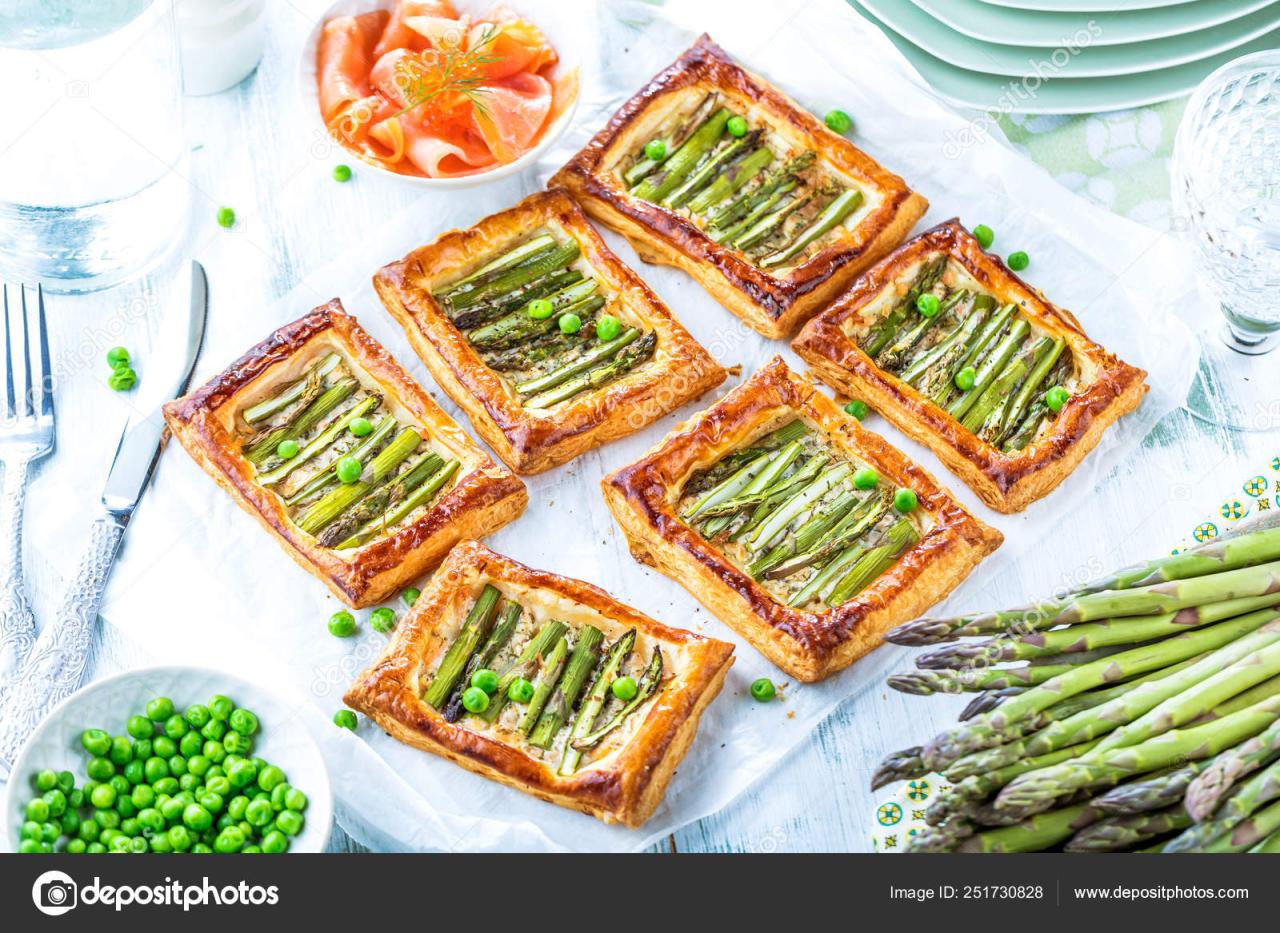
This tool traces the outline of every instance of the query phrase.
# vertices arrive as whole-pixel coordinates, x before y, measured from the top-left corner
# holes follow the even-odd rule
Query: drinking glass
[[[1194,415],[1242,430],[1271,430],[1280,425],[1280,359],[1266,357],[1280,345],[1280,50],[1269,50],[1240,58],[1211,73],[1191,96],[1176,137],[1171,179],[1176,214],[1183,222],[1201,276],[1219,304],[1224,320],[1204,336],[1202,365],[1187,405]]]
[[[0,87],[4,87],[3,118],[0,124],[0,277],[12,282],[42,282],[48,291],[92,292],[137,277],[162,256],[185,224],[188,199],[183,136],[181,71],[172,0],[7,0],[0,12]]]

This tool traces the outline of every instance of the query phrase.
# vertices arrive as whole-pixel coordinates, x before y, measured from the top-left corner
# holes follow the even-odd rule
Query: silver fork
[[[42,286],[36,288],[40,378],[38,397],[31,381],[36,362],[31,353],[30,317],[27,306],[27,287],[19,284],[13,310],[21,313],[23,392],[21,398],[16,397],[13,346],[17,328],[12,322],[10,287],[3,285],[5,364],[5,406],[0,427],[0,461],[4,468],[0,497],[0,696],[4,693],[34,643],[36,631],[24,580],[22,534],[26,490],[30,465],[53,451],[55,442],[53,385]]]

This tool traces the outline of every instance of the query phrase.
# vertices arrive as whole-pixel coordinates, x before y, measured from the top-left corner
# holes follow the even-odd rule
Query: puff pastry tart
[[[441,386],[468,413],[476,429],[512,469],[522,473],[540,473],[608,441],[630,434],[722,382],[726,372],[686,331],[651,290],[610,251],[573,201],[562,190],[537,194],[462,231],[452,231],[379,271],[373,279],[379,294]]]
[[[1106,428],[1121,416],[1137,408],[1147,390],[1144,372],[1123,362],[1089,339],[1073,316],[1024,283],[953,219],[930,229],[885,258],[798,335],[792,346],[826,382],[846,395],[864,400],[908,435],[928,447],[988,505],[999,512],[1016,512],[1052,491],[1097,444]]]
[[[383,657],[357,680],[344,699],[400,741],[447,758],[468,769],[552,803],[589,813],[606,822],[638,826],[652,814],[695,735],[700,715],[720,689],[732,661],[733,645],[668,627],[620,603],[591,584],[528,568],[471,541],[457,545],[399,626]]]
[[[704,34],[695,45],[627,102],[589,144],[550,180],[570,190],[591,215],[624,235],[645,260],[680,267],[701,283],[720,303],[765,337],[786,337],[849,283],[856,274],[900,242],[927,207],[926,200],[852,144],[831,131],[773,85],[743,69]]]
[[[335,299],[272,334],[201,388],[164,406],[168,427],[197,462],[283,545],[288,554],[353,608],[375,603],[437,564],[458,540],[486,534],[517,518],[527,503],[527,490],[517,477],[495,464],[356,322]]]
[[[603,479],[605,499],[624,532],[634,556],[678,581],[715,614],[791,676],[814,682],[846,667],[877,646],[885,629],[915,617],[947,595],[1003,538],[966,511],[930,475],[839,408],[777,358],[707,410],[676,429],[641,460]]]

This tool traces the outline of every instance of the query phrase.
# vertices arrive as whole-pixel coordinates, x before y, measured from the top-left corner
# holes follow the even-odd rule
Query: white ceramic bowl
[[[253,752],[285,771],[288,781],[308,796],[303,832],[291,840],[289,852],[320,852],[325,849],[333,821],[333,798],[326,765],[311,735],[294,714],[291,705],[272,693],[231,674],[203,667],[165,666],[133,670],[97,681],[67,698],[45,717],[20,753],[5,790],[0,851],[16,851],[25,803],[35,795],[31,785],[32,776],[43,769],[68,770],[76,774],[78,787],[86,780],[87,754],[79,743],[82,730],[99,727],[115,735],[124,735],[127,717],[142,713],[147,701],[158,696],[168,696],[179,710],[196,703],[206,703],[215,693],[224,695],[258,715],[261,725]]]
[[[581,98],[580,91],[533,148],[514,161],[478,174],[446,178],[434,178],[396,173],[347,149],[335,139],[334,144],[366,167],[382,175],[420,188],[442,190],[467,188],[508,177],[533,164],[543,152],[549,149],[571,124]],[[559,54],[558,74],[579,68],[579,89],[584,85],[579,44],[586,39],[573,18],[576,4],[558,0],[501,0],[501,4],[540,28]],[[353,15],[379,9],[393,9],[396,5],[395,0],[337,0],[326,11],[311,30],[304,45],[298,75],[300,95],[311,125],[330,138],[320,111],[316,61],[319,39],[325,23],[336,16]],[[455,0],[454,6],[460,14],[483,15],[499,4],[499,0]]]

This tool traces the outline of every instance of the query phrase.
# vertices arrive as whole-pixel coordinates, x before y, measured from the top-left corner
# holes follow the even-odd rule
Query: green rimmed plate
[[[1112,45],[1146,41],[1208,28],[1275,4],[1275,0],[1198,0],[1173,6],[1134,11],[1097,13],[1031,11],[989,5],[981,0],[915,0],[916,5],[946,27],[977,39],[998,44],[1056,48],[1074,39],[1079,34],[1090,35],[1090,46]]]
[[[1280,4],[1270,5],[1247,15],[1196,32],[1124,45],[1083,46],[1074,51],[996,44],[975,39],[943,26],[910,0],[858,0],[885,25],[940,60],[967,70],[1019,77],[1037,70],[1047,70],[1057,78],[1081,78],[1131,74],[1173,67],[1229,51],[1280,27]]]
[[[1144,10],[1188,4],[1199,0],[980,0],[988,5],[1022,10],[1046,12],[1114,12]]]
[[[1178,97],[1188,93],[1211,71],[1242,55],[1276,47],[1280,42],[1280,28],[1230,50],[1190,63],[1142,73],[1094,78],[1054,78],[1038,81],[1033,88],[1026,80],[962,69],[934,56],[888,27],[857,0],[849,0],[851,7],[880,28],[932,88],[946,99],[961,106],[985,110],[1042,114],[1098,112],[1136,107]]]

